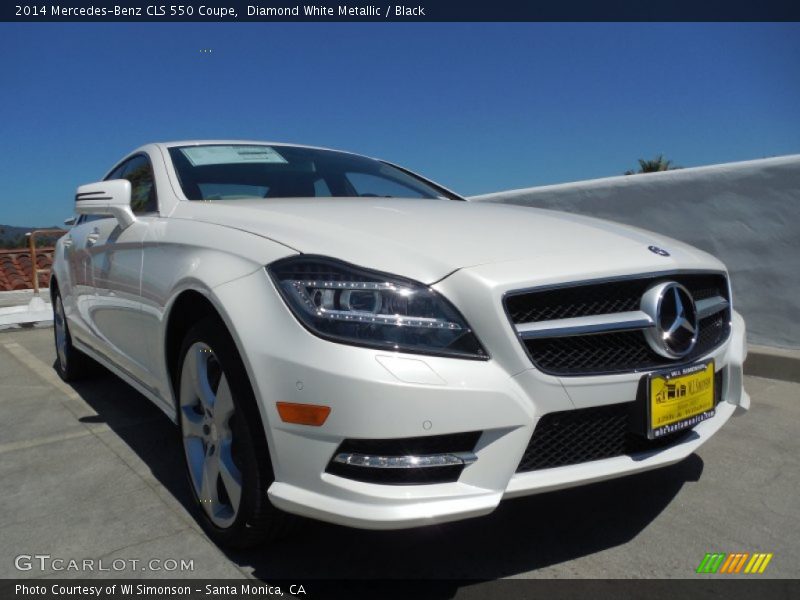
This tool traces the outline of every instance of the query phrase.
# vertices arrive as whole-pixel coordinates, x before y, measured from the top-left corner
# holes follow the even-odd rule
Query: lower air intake
[[[577,464],[619,456],[647,452],[673,445],[689,434],[691,429],[664,436],[653,441],[632,432],[632,421],[636,402],[617,404],[556,412],[546,414],[539,420],[516,472],[526,472]],[[715,373],[715,403],[719,403],[722,396],[723,370]]]

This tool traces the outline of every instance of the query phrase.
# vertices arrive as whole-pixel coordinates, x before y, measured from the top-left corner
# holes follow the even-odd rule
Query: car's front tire
[[[62,299],[60,293],[56,292],[53,300],[54,322],[54,338],[56,354],[56,370],[61,379],[67,382],[78,380],[86,376],[90,369],[91,359],[74,347],[65,313]]]
[[[253,546],[284,533],[290,516],[272,506],[267,496],[267,490],[274,479],[266,438],[248,376],[231,336],[218,318],[207,318],[195,325],[185,336],[179,356],[176,384],[180,431],[190,489],[198,508],[200,523],[209,536],[219,545],[239,548]]]

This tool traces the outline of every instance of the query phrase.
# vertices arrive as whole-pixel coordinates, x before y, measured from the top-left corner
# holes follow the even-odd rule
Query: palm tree
[[[664,158],[663,154],[660,154],[652,160],[638,159],[639,165],[639,171],[628,170],[623,174],[627,175],[657,172],[670,170],[681,169],[682,167],[673,164],[673,162]]]

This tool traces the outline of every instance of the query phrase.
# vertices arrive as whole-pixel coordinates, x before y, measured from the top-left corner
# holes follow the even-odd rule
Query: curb
[[[748,354],[744,366],[744,373],[748,375],[793,382],[800,382],[800,350],[796,350],[748,344]]]
[[[33,289],[28,288],[28,289],[8,291],[0,291],[0,308],[16,307],[26,305],[36,296]],[[41,287],[39,296],[45,299],[49,298],[49,288]]]
[[[41,296],[35,294],[25,305],[17,306],[6,306],[0,307],[0,327],[19,326],[31,325],[40,322],[53,320],[53,309],[50,303],[46,302]]]

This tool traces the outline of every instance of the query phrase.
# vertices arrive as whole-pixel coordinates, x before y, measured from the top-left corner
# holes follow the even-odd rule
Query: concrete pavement
[[[696,577],[694,572],[706,552],[774,552],[774,557],[763,577],[798,578],[800,567],[800,384],[752,377],[745,378],[754,406],[747,416],[732,419],[722,432],[687,460],[666,469],[583,488],[508,501],[489,517],[453,524],[399,532],[362,531],[304,521],[290,538],[262,549],[226,554],[210,543],[194,521],[183,474],[177,437],[171,422],[136,391],[103,370],[94,379],[68,387],[53,372],[54,352],[49,328],[0,332],[0,573],[0,577],[163,577],[280,579],[334,577],[471,579],[600,577],[604,578],[649,577],[681,578]],[[65,559],[89,559],[125,568],[109,571],[16,570],[15,557],[38,554]],[[193,570],[165,570],[170,561],[192,561]],[[153,559],[160,561],[152,571],[146,563]]]
[[[105,371],[98,378],[74,388],[61,382],[53,369],[52,333],[48,328],[0,333],[0,482],[0,538],[0,577],[124,577],[245,577],[244,573],[208,541],[186,509],[177,453],[160,451],[174,446],[174,431],[168,419],[139,394]],[[46,554],[56,558],[97,561],[89,572],[33,568],[22,572],[15,567],[16,556]],[[161,564],[170,559],[194,559],[194,570],[163,571],[173,563]],[[101,557],[108,567],[117,557],[129,561],[122,570],[98,571]],[[153,559],[161,560],[152,568],[142,564]]]

